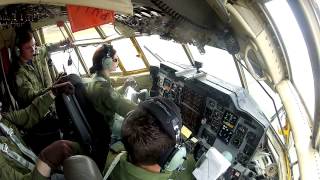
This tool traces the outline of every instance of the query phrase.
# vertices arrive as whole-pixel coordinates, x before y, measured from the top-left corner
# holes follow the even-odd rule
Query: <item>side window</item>
[[[86,46],[79,46],[79,49],[87,66],[88,68],[92,67],[92,58],[94,53],[99,46],[97,45],[90,45]]]
[[[205,46],[206,53],[204,54],[200,54],[199,50],[194,46],[189,46],[191,52],[195,60],[203,63],[203,68],[201,69],[209,74],[214,76],[234,85],[241,86],[241,84],[238,72],[235,65],[232,55],[230,55],[227,51],[223,50],[213,47],[209,46]]]
[[[47,44],[50,43],[55,43],[65,40],[65,39],[63,35],[63,34],[67,37],[67,34],[63,27],[61,27],[62,32],[64,33],[62,34],[58,26],[57,28],[57,25],[50,25],[52,26],[47,26],[42,28],[44,36],[45,41]]]
[[[82,66],[79,61],[77,56],[73,49],[69,49],[69,53],[67,52],[62,52],[62,51],[51,53],[51,58],[58,71],[58,72],[62,72],[66,71],[69,74],[76,74],[80,75],[81,74],[85,74],[85,72]]]
[[[269,93],[274,100],[278,109],[282,107],[282,103],[280,98],[278,94],[273,91],[264,81],[259,81],[266,90],[268,93],[267,95],[265,92],[252,76],[252,75],[245,70],[244,71],[245,77],[247,82],[248,88],[249,93],[253,98],[259,105],[261,110],[262,110],[269,120],[271,119],[274,114],[275,116],[275,109],[272,101],[268,95]]]
[[[58,71],[58,72],[62,72],[66,71],[69,74],[73,73],[76,74],[85,74],[85,72],[82,66],[79,61],[77,56],[73,49],[69,49],[65,51],[60,51],[51,53],[51,58]],[[56,43],[65,40],[65,38],[58,27],[55,25],[51,25],[53,26],[48,26],[43,28],[44,37],[46,43]],[[64,28],[61,28],[62,31],[67,38],[67,34],[64,29]]]
[[[303,100],[306,105],[308,111],[311,116],[311,119],[314,119],[315,99],[314,86],[313,82],[314,78],[312,72],[311,64],[305,41],[302,34],[298,24],[289,5],[287,1],[279,1],[273,0],[265,4],[273,19],[284,43],[289,59],[292,76],[293,83],[296,87]]]

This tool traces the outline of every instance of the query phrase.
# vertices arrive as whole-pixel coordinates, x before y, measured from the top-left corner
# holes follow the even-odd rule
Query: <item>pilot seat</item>
[[[111,133],[107,123],[104,122],[103,117],[100,113],[96,111],[94,107],[88,98],[85,87],[80,77],[74,74],[70,74],[67,78],[75,87],[75,91],[74,95],[68,95],[70,96],[63,95],[56,98],[56,108],[59,119],[63,119],[64,124],[62,129],[63,135],[63,139],[67,139],[79,142],[85,152],[84,153],[92,158],[97,164],[100,170],[103,170],[106,160],[107,155],[109,150],[109,146],[111,138]]]

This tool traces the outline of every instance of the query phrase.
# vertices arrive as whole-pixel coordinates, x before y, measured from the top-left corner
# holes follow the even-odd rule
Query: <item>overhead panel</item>
[[[53,5],[64,6],[67,4],[77,5],[84,6],[99,8],[104,9],[113,10],[120,13],[127,14],[133,14],[133,9],[131,1],[132,0],[89,0],[91,1],[85,0],[76,0],[78,1],[70,0],[40,0],[42,1],[36,0],[1,0],[0,2],[0,6],[2,5],[15,4],[21,3],[36,4],[46,4]]]

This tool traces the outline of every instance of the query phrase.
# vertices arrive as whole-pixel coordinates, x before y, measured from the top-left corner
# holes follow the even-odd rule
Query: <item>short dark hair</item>
[[[33,37],[32,28],[30,23],[26,23],[21,26],[22,27],[17,27],[15,31],[16,33],[16,38],[15,42],[16,46],[20,47],[24,44],[30,41]]]
[[[106,55],[106,54],[110,53],[111,58],[112,57],[116,54],[116,50],[114,49],[112,45],[108,44],[109,45],[104,45],[99,48],[94,52],[92,60],[93,64],[91,68],[90,69],[90,73],[94,73],[98,71],[102,70],[102,60]],[[110,52],[105,52],[107,51],[112,51]],[[110,48],[105,48],[108,47]]]
[[[128,160],[136,165],[149,165],[158,164],[161,156],[176,144],[175,139],[170,138],[170,137],[160,126],[156,119],[149,113],[143,109],[139,108],[130,113],[125,119],[122,128],[122,141],[128,153]]]

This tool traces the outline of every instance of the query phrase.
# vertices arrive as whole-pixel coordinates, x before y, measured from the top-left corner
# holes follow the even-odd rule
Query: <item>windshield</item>
[[[152,53],[158,55],[161,60],[173,62],[180,64],[186,65],[190,65],[190,62],[188,58],[181,45],[181,44],[171,41],[161,39],[160,36],[156,35],[151,35],[153,36],[146,36],[138,37],[136,38],[138,42],[144,51],[147,58],[150,62],[150,65],[159,65],[160,61],[153,56]]]
[[[209,46],[205,46],[206,53],[201,55],[199,51],[196,46],[189,45],[190,51],[195,61],[198,61],[204,63],[201,70],[207,73],[230,83],[237,86],[241,86],[241,84],[233,58],[227,51],[216,48]],[[143,47],[144,52],[149,61],[151,65],[156,65],[157,67],[160,63],[160,61],[167,61],[179,64],[186,65],[191,65],[190,61],[186,53],[183,49],[182,45],[173,41],[163,40],[157,35],[138,37],[136,37],[141,47]]]
[[[209,74],[228,82],[232,84],[237,86],[241,86],[241,84],[237,70],[232,55],[230,55],[227,51],[213,47],[209,46],[205,46],[204,48],[206,52],[207,53],[201,54],[200,53],[197,47],[191,45],[190,47],[189,45],[192,54],[195,60],[203,63],[203,67],[202,70]]]

